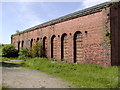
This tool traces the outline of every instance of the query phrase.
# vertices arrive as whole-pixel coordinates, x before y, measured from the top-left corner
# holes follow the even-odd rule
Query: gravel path
[[[0,69],[2,69],[2,83],[10,87],[11,88],[69,88],[67,84],[67,83],[60,79],[52,76],[50,75],[45,74],[39,71],[35,70],[24,69],[20,67],[5,67],[1,68]]]

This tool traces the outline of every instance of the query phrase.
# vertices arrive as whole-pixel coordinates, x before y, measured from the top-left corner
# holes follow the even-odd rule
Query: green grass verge
[[[9,87],[5,85],[0,85],[0,90],[5,90]]]
[[[34,59],[30,59],[22,62],[22,64],[23,66],[28,68],[31,69],[39,70],[46,73],[51,74],[51,75],[59,77],[69,82],[69,83],[71,87],[80,88],[116,88],[120,87],[118,85],[118,68],[117,66],[111,67],[105,67],[94,65],[88,65],[76,64],[64,63],[56,62],[54,63],[50,60],[43,58],[32,58]]]
[[[12,58],[0,57],[0,61],[5,61],[16,60],[20,60],[16,57],[17,58]]]

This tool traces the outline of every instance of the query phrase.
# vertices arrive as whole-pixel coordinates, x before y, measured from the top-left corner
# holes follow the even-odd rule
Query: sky
[[[102,3],[109,0],[78,0],[71,1],[73,0],[60,0],[62,1],[56,0],[49,0],[49,3],[48,0],[15,0],[2,0],[0,3],[0,22],[0,43],[7,44],[11,43],[11,35],[16,33],[17,30],[22,31],[29,28],[45,22],[50,20],[55,19],[62,16],[72,13],[76,11],[84,9],[91,6],[96,5],[100,3]]]

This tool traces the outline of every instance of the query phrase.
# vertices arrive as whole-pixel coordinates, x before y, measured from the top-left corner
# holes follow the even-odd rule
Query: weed
[[[88,65],[78,64],[64,63],[56,62],[52,63],[51,60],[44,58],[32,58],[34,59],[30,59],[22,62],[22,65],[28,68],[33,69],[39,70],[48,74],[52,74],[51,75],[59,77],[69,82],[72,87],[79,88],[116,88],[120,87],[118,85],[118,68],[117,66],[111,67],[105,67],[94,65]]]

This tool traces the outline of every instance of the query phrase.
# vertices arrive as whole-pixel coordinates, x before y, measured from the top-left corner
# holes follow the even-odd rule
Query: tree
[[[16,33],[19,34],[21,32],[18,30],[16,30]]]
[[[17,57],[18,55],[18,50],[15,49],[14,45],[11,44],[7,44],[3,46],[2,51],[3,56],[6,57],[10,58],[11,57]]]

